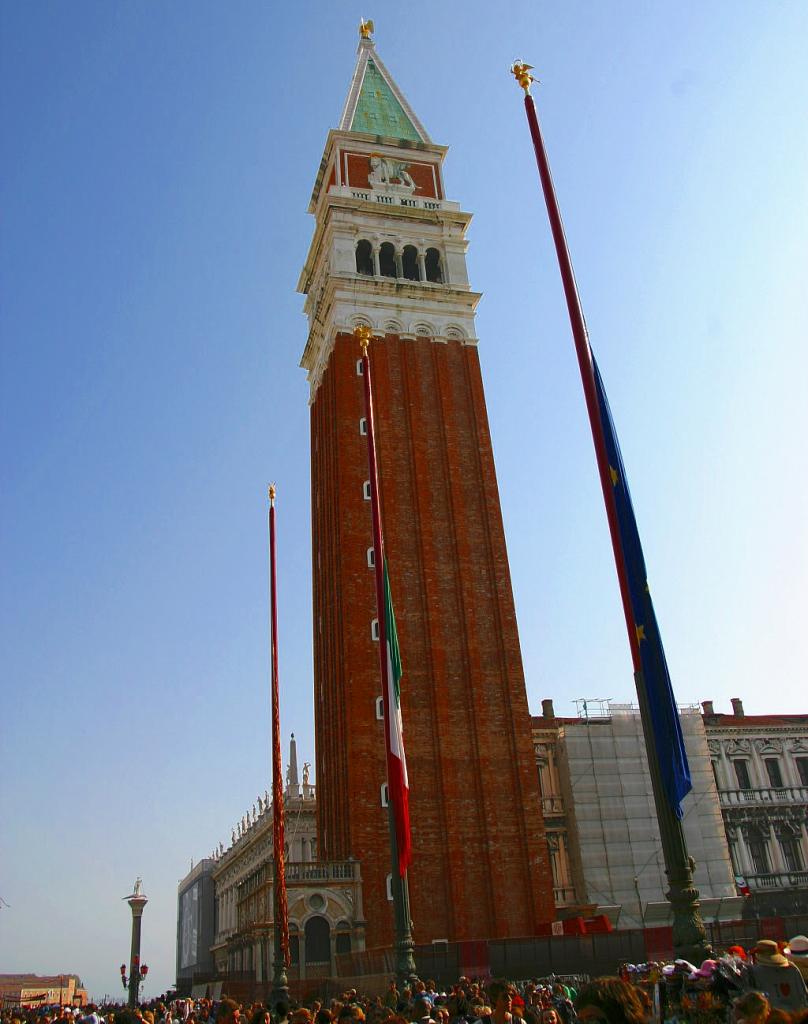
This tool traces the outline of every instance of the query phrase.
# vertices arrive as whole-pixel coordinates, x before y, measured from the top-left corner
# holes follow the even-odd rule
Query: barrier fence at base
[[[615,974],[620,964],[672,959],[672,930],[669,926],[577,934],[546,935],[523,938],[434,943],[415,946],[415,956],[419,977],[435,980],[439,987],[450,987],[459,977],[527,979],[561,975],[586,974],[591,976]],[[335,972],[328,978],[326,965],[314,965],[317,977],[304,976],[306,969],[294,964],[289,973],[290,994],[297,1000],[337,996],[348,987],[362,988],[363,979],[367,979],[369,995],[380,994],[395,971],[395,955],[390,947],[341,953],[335,956]],[[808,934],[808,914],[706,924],[708,938],[716,953],[734,944],[749,949],[761,938],[781,940],[799,934]],[[257,981],[253,972],[239,972],[220,976],[194,975],[192,984],[197,993],[202,985],[243,1002],[268,999],[272,987],[269,981]]]

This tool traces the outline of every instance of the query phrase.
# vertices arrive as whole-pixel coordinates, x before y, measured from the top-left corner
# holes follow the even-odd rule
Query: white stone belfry
[[[434,143],[376,52],[372,40],[363,37],[339,128],[330,131],[309,207],[316,220],[314,236],[297,288],[306,295],[304,310],[309,322],[309,334],[300,364],[307,372],[313,402],[338,335],[351,333],[358,324],[368,325],[376,336],[395,335],[404,339],[427,338],[436,343],[456,342],[476,346],[475,311],[481,295],[470,288],[466,263],[466,233],[472,217],[445,196],[442,167],[447,148]]]

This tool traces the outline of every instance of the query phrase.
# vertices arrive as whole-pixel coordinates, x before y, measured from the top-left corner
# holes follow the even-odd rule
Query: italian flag
[[[411,859],[411,842],[409,808],[409,792],[400,703],[400,682],[402,675],[402,667],[391,594],[387,562],[385,557],[383,578],[384,584],[386,656],[384,667],[385,702],[384,700],[388,788],[394,816],[400,876],[404,877]]]

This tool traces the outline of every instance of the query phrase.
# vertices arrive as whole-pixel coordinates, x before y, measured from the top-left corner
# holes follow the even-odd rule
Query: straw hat
[[[788,960],[779,952],[777,943],[772,940],[764,940],[758,941],[753,950],[756,958],[756,962],[764,966],[788,967]]]
[[[804,935],[798,935],[789,940],[789,953],[793,956],[808,959],[808,938]]]

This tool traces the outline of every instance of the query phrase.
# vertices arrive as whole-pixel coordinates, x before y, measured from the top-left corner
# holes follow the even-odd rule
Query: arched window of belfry
[[[385,277],[389,277],[396,278],[395,250],[393,244],[389,242],[385,242],[380,246],[379,255],[379,260],[380,274]]]
[[[413,281],[419,281],[419,273],[417,256],[418,256],[416,247],[412,245],[406,245],[403,250],[402,257],[403,274],[404,278]]]
[[[443,283],[442,263],[440,254],[438,249],[431,247],[427,249],[425,259],[426,277],[427,281],[435,283]]]
[[[371,243],[367,239],[362,239],[357,243],[356,250],[356,268],[357,272],[364,275],[373,276],[374,272]]]

